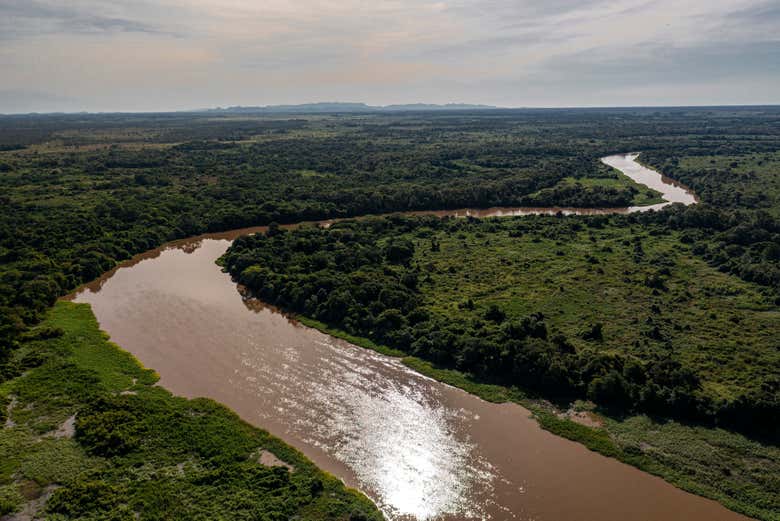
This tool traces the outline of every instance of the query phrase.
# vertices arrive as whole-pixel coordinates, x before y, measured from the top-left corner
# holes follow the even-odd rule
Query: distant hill
[[[222,108],[208,109],[208,112],[235,113],[303,113],[376,112],[425,111],[470,110],[486,110],[499,108],[494,106],[484,105],[455,103],[445,104],[401,104],[382,106],[373,106],[362,103],[336,102],[322,102],[320,103],[313,103],[290,105],[249,106],[251,107],[238,106]]]

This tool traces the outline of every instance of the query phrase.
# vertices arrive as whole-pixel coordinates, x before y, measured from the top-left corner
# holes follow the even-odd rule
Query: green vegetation
[[[765,210],[776,217],[780,215],[780,177],[777,173],[780,169],[780,152],[753,152],[748,148],[739,151],[729,150],[720,155],[715,155],[711,149],[697,151],[685,150],[684,155],[677,151],[660,150],[642,153],[641,160],[689,186],[703,199],[718,207],[736,207]]]
[[[331,115],[184,114],[0,116],[0,278],[0,358],[9,354],[23,329],[35,323],[58,296],[110,269],[116,262],[176,238],[246,226],[412,210],[520,205],[620,207],[654,200],[655,196],[597,161],[602,155],[629,150],[684,152],[694,145],[701,150],[760,153],[777,150],[777,109],[657,110],[573,110]],[[698,138],[702,128],[707,128],[708,140]]]
[[[206,399],[186,400],[154,385],[158,377],[112,343],[100,331],[88,305],[59,302],[31,334],[44,333],[26,342],[14,354],[14,361],[24,368],[24,374],[0,386],[6,425],[0,432],[0,515],[13,512],[26,503],[34,504],[39,497],[48,498],[38,514],[42,519],[252,519],[273,520],[301,519],[365,520],[382,518],[373,505],[363,496],[345,488],[339,480],[320,471],[301,454],[264,431],[250,426],[224,407]],[[260,451],[268,451],[293,467],[292,472],[284,467],[268,467],[259,463]]]
[[[494,401],[516,400],[533,409],[543,427],[670,480],[683,488],[717,499],[733,509],[769,520],[780,507],[777,483],[780,455],[776,449],[724,428],[777,440],[778,388],[780,313],[773,290],[716,270],[692,252],[702,244],[691,244],[686,230],[674,230],[669,223],[681,219],[680,211],[674,214],[600,217],[532,217],[481,220],[393,217],[340,222],[328,228],[306,227],[238,238],[221,261],[227,270],[261,299],[312,318],[303,321],[369,348],[402,351],[411,368]],[[563,410],[578,398],[595,402],[606,421],[605,429],[595,429],[563,419],[539,398],[553,399]]]
[[[191,518],[255,516],[258,503],[285,516],[343,518],[367,506],[285,447],[211,402],[180,400],[153,386],[154,377],[99,336],[88,311],[56,302],[56,298],[114,267],[117,262],[176,238],[247,226],[416,210],[519,205],[609,207],[657,203],[658,196],[598,162],[601,156],[641,150],[641,161],[693,187],[703,204],[626,217],[527,218],[484,222],[393,218],[338,224],[330,232],[311,228],[238,240],[224,261],[226,267],[265,299],[303,314],[302,320],[365,346],[407,356],[409,366],[492,400],[522,400],[547,428],[762,519],[778,519],[778,473],[780,249],[780,107],[739,108],[552,110],[375,114],[180,114],[0,116],[0,400],[0,419],[10,409],[10,426],[0,432],[0,514],[40,495],[51,518],[127,516],[144,504],[150,517],[169,518],[175,505]],[[564,406],[596,403],[605,425],[599,430],[568,421],[545,398]],[[252,463],[246,456],[264,446],[300,470],[287,474]],[[76,412],[75,438],[51,436]],[[307,486],[318,481],[333,497]],[[179,428],[161,433],[173,418]],[[197,429],[210,436],[191,439]]]
[[[637,411],[717,423],[777,437],[778,383],[780,314],[773,292],[713,269],[691,253],[696,247],[682,241],[683,234],[652,216],[585,218],[528,217],[516,219],[478,221],[391,217],[338,223],[327,229],[306,227],[290,232],[273,227],[267,234],[237,238],[222,261],[227,270],[262,299],[418,357],[498,383],[518,384],[549,396],[589,398],[614,411]]]
[[[36,323],[55,298],[111,268],[117,262],[170,240],[207,232],[248,226],[412,210],[519,205],[592,206],[623,206],[654,201],[658,196],[598,162],[599,157],[616,152],[641,149],[650,162],[664,166],[680,157],[749,157],[755,176],[741,176],[736,183],[747,193],[769,194],[779,192],[773,167],[780,140],[778,132],[779,109],[765,108],[686,109],[532,110],[477,112],[323,115],[184,114],[0,116],[0,281],[0,359],[7,357],[25,328]],[[749,252],[750,258],[778,253],[764,248]],[[750,199],[741,198],[729,207],[745,208]],[[733,217],[716,216],[725,226]],[[705,202],[717,188],[703,191]]]

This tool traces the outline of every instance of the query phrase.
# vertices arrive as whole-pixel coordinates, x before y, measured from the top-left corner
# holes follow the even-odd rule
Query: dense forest
[[[265,300],[482,381],[506,385],[563,404],[573,400],[596,403],[608,422],[610,442],[632,438],[624,459],[705,494],[766,520],[780,508],[776,475],[780,381],[778,354],[780,279],[780,107],[518,110],[336,114],[137,114],[0,116],[0,395],[18,429],[5,429],[0,439],[3,455],[24,441],[24,457],[0,468],[0,508],[10,512],[22,501],[49,492],[48,485],[65,485],[51,496],[51,515],[77,518],[86,504],[118,518],[131,511],[116,511],[100,496],[130,507],[150,503],[161,516],[172,503],[187,497],[194,516],[209,517],[202,495],[219,492],[223,506],[246,500],[247,516],[260,504],[272,504],[280,519],[303,512],[312,518],[371,519],[375,511],[312,468],[292,479],[248,461],[263,445],[285,450],[214,405],[181,401],[158,393],[143,378],[137,389],[126,382],[132,369],[118,359],[112,369],[78,355],[95,326],[77,309],[54,303],[61,296],[137,254],[177,238],[254,225],[271,225],[267,234],[238,239],[222,262],[236,278]],[[283,232],[279,224],[406,211],[498,206],[619,207],[657,202],[659,195],[598,162],[601,156],[628,151],[642,152],[639,160],[692,187],[703,201],[697,206],[626,216],[522,218],[484,221],[386,217]],[[161,417],[183,417],[195,410],[231,433],[229,447],[191,446],[191,430],[204,426],[185,422],[173,438],[155,429]],[[53,462],[64,447],[73,471],[94,477],[81,488],[64,476],[39,476],[30,461]],[[676,446],[647,455],[646,428],[630,431],[635,422],[654,421],[653,430],[679,429]],[[38,440],[68,416],[78,411],[73,439],[39,445]],[[121,477],[143,456],[159,462],[154,472],[128,484]],[[185,455],[197,461],[178,478],[170,474]],[[238,485],[245,478],[260,485],[251,492]],[[74,376],[65,394],[49,392]],[[100,452],[115,444],[125,447],[120,455]],[[298,465],[310,465],[297,455],[284,453]],[[650,468],[630,458],[650,456]]]
[[[724,241],[708,224],[697,222],[700,207],[660,213],[605,217],[532,217],[492,221],[389,217],[337,223],[327,229],[308,227],[289,232],[273,226],[267,233],[237,238],[223,260],[226,269],[261,299],[422,358],[478,376],[482,380],[530,389],[548,396],[589,399],[618,413],[640,412],[703,421],[775,437],[780,435],[776,419],[780,413],[777,340],[779,328],[776,286],[779,261],[766,256],[750,269],[710,259],[711,264],[768,287],[750,291],[744,298],[758,314],[723,305],[730,318],[707,317],[708,334],[690,314],[693,304],[709,311],[721,290],[736,295],[749,291],[724,278],[720,286],[696,287],[708,274],[700,269],[688,274],[679,267],[681,256],[721,249]],[[529,301],[543,302],[529,294],[530,272],[546,281],[538,290],[562,294],[559,304],[519,315],[505,308],[528,308]],[[571,304],[573,294],[592,284],[594,298],[614,300],[612,314],[593,313],[603,302]],[[752,363],[732,359],[736,333],[755,357]],[[510,283],[520,291],[498,297],[513,270],[528,274]],[[675,248],[659,249],[659,237],[675,237]],[[627,312],[644,320],[619,324]],[[707,359],[696,357],[693,348],[707,351]],[[720,364],[715,368],[705,366],[716,355]],[[598,288],[610,288],[609,296],[599,295]],[[497,269],[488,271],[492,255]],[[569,275],[584,267],[580,278]],[[540,267],[534,271],[533,252]],[[761,330],[747,338],[757,325]]]
[[[91,116],[51,118],[32,117],[0,119],[0,139],[9,151],[0,154],[0,185],[4,210],[0,222],[1,299],[0,342],[6,355],[15,338],[63,293],[109,269],[114,263],[171,239],[245,226],[405,210],[524,204],[608,206],[625,206],[646,195],[642,189],[572,148],[553,143],[541,151],[537,140],[524,135],[504,136],[507,123],[496,122],[497,129],[483,130],[483,122],[465,124],[462,118],[429,121],[421,131],[417,118],[381,119],[351,117],[320,120],[259,120],[248,122],[191,117],[183,121],[176,118],[128,119]]]
[[[255,225],[412,210],[508,205],[621,206],[653,199],[654,195],[596,161],[607,153],[642,149],[652,164],[671,161],[693,149],[697,157],[732,158],[730,164],[763,154],[763,171],[770,171],[778,148],[780,110],[771,107],[731,109],[542,110],[431,114],[241,117],[184,114],[117,115],[8,116],[0,118],[0,199],[4,210],[0,216],[0,349],[5,358],[25,328],[36,322],[55,298],[112,267],[116,262],[169,240],[206,232]],[[728,243],[747,255],[739,264],[753,266],[762,255],[772,256],[771,246],[754,246],[771,238],[771,225],[761,213],[751,214],[748,225],[764,230],[748,245]],[[770,208],[778,191],[776,175],[755,176],[750,191],[762,194]],[[704,178],[718,194],[717,178],[703,172],[684,178],[697,188]],[[720,228],[743,218],[739,213],[727,217],[713,216]],[[753,209],[749,200],[732,200],[727,207]],[[704,191],[705,202],[723,203]],[[735,262],[731,254],[722,263]]]

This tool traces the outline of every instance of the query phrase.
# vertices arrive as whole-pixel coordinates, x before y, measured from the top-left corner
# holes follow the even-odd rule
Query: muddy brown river
[[[120,345],[161,375],[160,385],[187,397],[206,396],[229,406],[250,423],[262,427],[301,450],[318,465],[369,495],[390,520],[520,520],[524,521],[727,520],[747,519],[714,502],[682,491],[657,478],[541,430],[525,408],[515,404],[492,404],[416,373],[395,359],[355,346],[302,325],[255,300],[243,298],[231,278],[214,263],[235,237],[263,228],[254,228],[178,241],[136,257],[79,291],[73,299],[91,304],[101,326]],[[659,174],[636,164],[630,154],[603,159],[645,184],[664,183]],[[564,209],[516,209],[440,212],[435,214],[489,216],[555,213]],[[665,184],[688,195],[685,204],[696,201],[682,186]]]

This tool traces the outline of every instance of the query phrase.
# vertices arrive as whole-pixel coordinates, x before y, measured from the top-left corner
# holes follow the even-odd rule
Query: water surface
[[[411,371],[397,360],[352,345],[304,326],[255,300],[243,298],[234,282],[213,263],[245,229],[180,241],[141,255],[82,289],[74,300],[91,304],[102,328],[119,344],[161,375],[161,384],[175,393],[189,397],[206,396],[227,405],[246,420],[273,433],[299,449],[319,465],[370,496],[391,520],[521,520],[525,521],[724,520],[745,519],[716,503],[681,491],[661,480],[541,430],[525,408],[515,404],[492,404]],[[513,215],[526,209],[498,209],[479,212],[478,216]],[[445,213],[449,215],[473,214],[463,210]],[[546,212],[554,209],[534,209],[532,213]]]
[[[605,164],[618,170],[636,182],[644,185],[660,193],[665,202],[653,205],[631,207],[626,209],[626,213],[657,210],[674,203],[680,203],[685,205],[696,204],[698,200],[691,190],[680,183],[644,166],[636,161],[639,155],[638,153],[607,156],[601,160]]]

